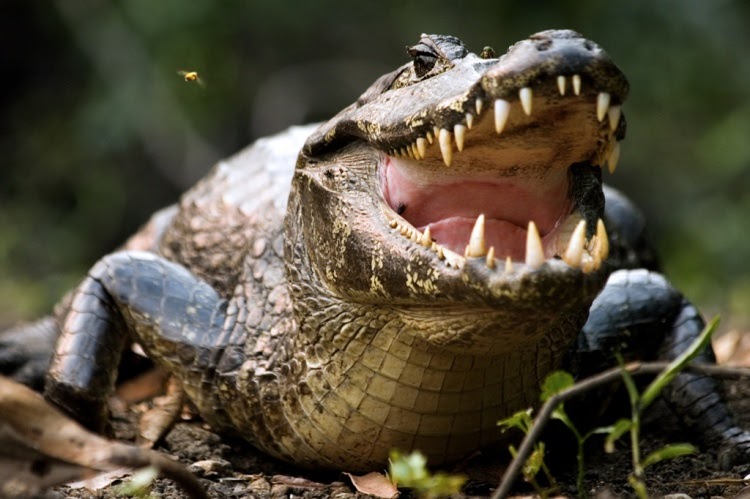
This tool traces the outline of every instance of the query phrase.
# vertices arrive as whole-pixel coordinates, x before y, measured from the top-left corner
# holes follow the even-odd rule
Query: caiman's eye
[[[434,68],[437,61],[438,57],[431,49],[421,42],[420,44],[412,47],[407,47],[407,52],[414,60],[414,70],[417,77],[422,78]]]

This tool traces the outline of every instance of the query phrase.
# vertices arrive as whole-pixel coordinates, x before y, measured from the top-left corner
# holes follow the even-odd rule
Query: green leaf
[[[545,451],[545,447],[544,442],[540,442],[535,448],[535,449],[531,454],[524,465],[523,470],[523,475],[528,481],[536,476],[544,463]]]
[[[390,454],[390,476],[393,482],[405,487],[414,488],[421,496],[431,497],[447,496],[458,493],[467,479],[464,475],[451,475],[444,473],[431,474],[426,467],[426,458],[417,450],[406,456],[396,450],[392,450]]]
[[[129,481],[123,483],[115,488],[116,494],[126,497],[147,497],[149,494],[149,489],[158,475],[158,468],[151,466],[139,470],[134,473]]]
[[[531,415],[533,411],[530,407],[529,409],[519,411],[508,417],[497,422],[497,425],[502,427],[502,432],[515,428],[527,434],[533,423]]]
[[[542,389],[540,397],[542,402],[546,402],[551,397],[574,385],[574,379],[572,375],[565,371],[559,370],[551,373],[546,377],[542,385]]]
[[[661,461],[695,453],[697,450],[692,444],[681,443],[683,444],[673,444],[667,445],[648,454],[642,463],[642,467],[645,468],[650,465]]]
[[[588,432],[584,434],[583,439],[584,442],[593,435],[598,434],[611,434],[614,428],[614,425],[611,426],[601,427],[597,427],[588,431]]]
[[[614,453],[614,444],[618,439],[632,428],[632,420],[625,418],[623,418],[618,420],[615,424],[611,426],[611,430],[605,441],[604,447],[606,453]]]
[[[671,364],[653,380],[645,390],[641,396],[641,400],[640,411],[644,410],[661,392],[663,388],[673,380],[684,368],[689,363],[700,353],[704,350],[709,343],[714,332],[718,326],[720,318],[716,316],[709,322],[699,336],[686,350],[670,363]]]

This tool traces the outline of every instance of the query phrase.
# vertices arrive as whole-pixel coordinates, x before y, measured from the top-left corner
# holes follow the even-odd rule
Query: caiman
[[[410,62],[376,80],[355,102],[319,127],[297,127],[258,142],[219,164],[175,205],[159,212],[117,252],[102,258],[51,318],[5,333],[0,350],[1,369],[28,380],[46,369],[45,396],[89,424],[102,420],[123,349],[130,340],[140,344],[149,357],[180,379],[201,416],[217,430],[238,434],[270,455],[304,467],[357,471],[381,469],[392,449],[419,449],[436,465],[458,460],[502,439],[497,420],[537,403],[542,379],[565,360],[581,374],[612,363],[615,350],[644,358],[675,358],[705,326],[699,312],[660,274],[638,210],[620,193],[602,184],[602,168],[615,171],[626,129],[622,106],[629,88],[625,75],[599,46],[572,31],[550,29],[517,43],[498,59],[489,47],[476,56],[455,36],[425,35],[408,51]],[[683,374],[665,394],[666,401],[702,441],[729,461],[750,456],[750,434],[736,426],[717,383],[705,377]],[[50,349],[29,347],[60,334],[47,370]],[[710,350],[700,360],[714,361]]]

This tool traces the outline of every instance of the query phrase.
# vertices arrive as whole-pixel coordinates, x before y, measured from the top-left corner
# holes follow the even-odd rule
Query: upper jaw
[[[600,168],[606,161],[613,172],[619,157],[619,139],[624,136],[624,123],[619,104],[613,105],[612,94],[594,86],[584,91],[580,77],[539,78],[535,86],[518,88],[515,100],[497,98],[490,107],[483,102],[451,128],[437,128],[416,139],[410,146],[389,150],[381,162],[380,179],[388,224],[396,231],[433,250],[437,258],[446,258],[451,265],[462,267],[468,258],[485,257],[487,268],[540,268],[548,259],[560,258],[571,267],[590,272],[599,269],[608,252],[606,230],[601,220],[603,209]]]

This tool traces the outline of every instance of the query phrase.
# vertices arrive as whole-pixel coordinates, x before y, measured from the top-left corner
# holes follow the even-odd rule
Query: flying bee
[[[197,71],[191,71],[179,70],[177,73],[182,76],[185,82],[194,82],[201,86],[201,87],[205,87],[205,83],[200,77]]]

